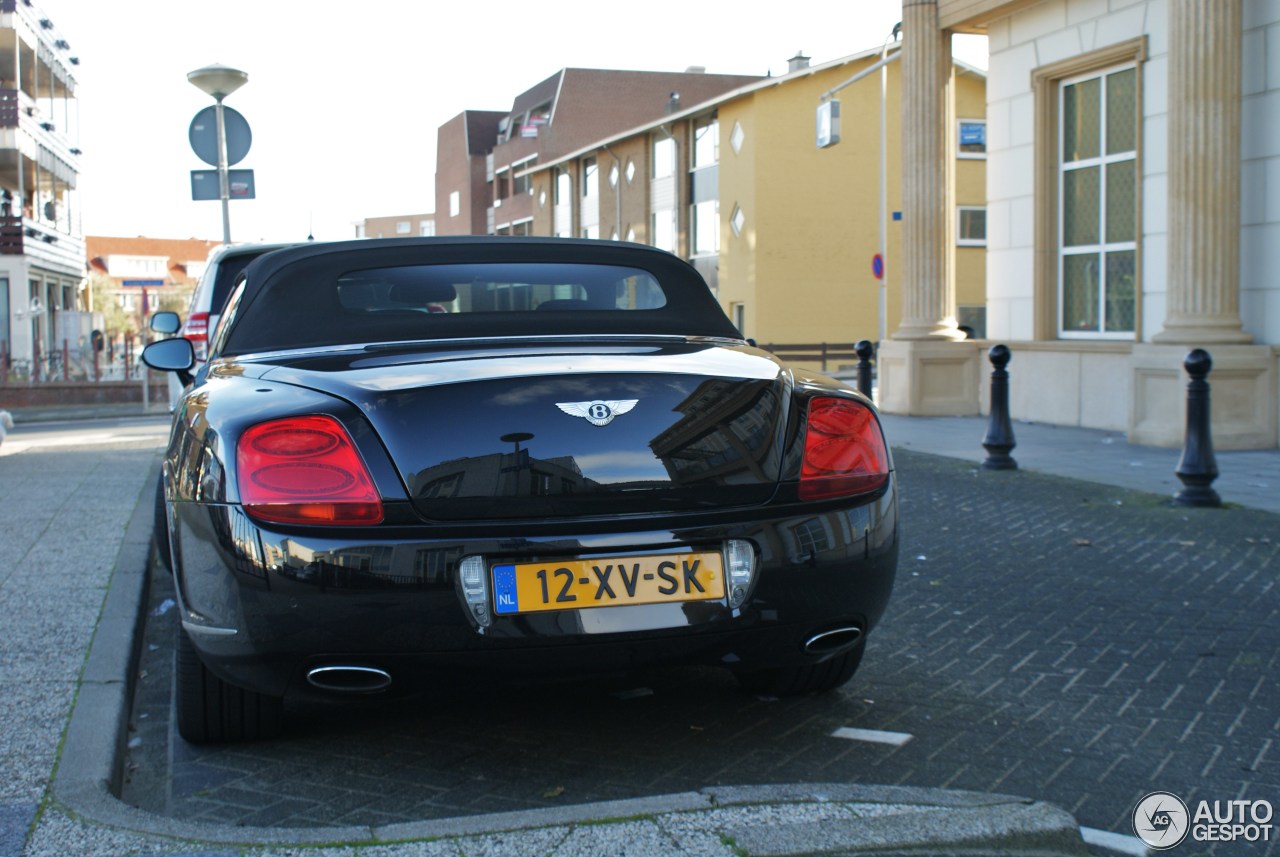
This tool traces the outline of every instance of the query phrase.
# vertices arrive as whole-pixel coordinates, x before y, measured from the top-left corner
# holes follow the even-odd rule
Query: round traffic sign
[[[204,108],[195,115],[189,127],[189,138],[192,148],[200,159],[206,163],[216,167],[218,163],[216,105]],[[248,124],[242,115],[233,109],[223,106],[226,138],[228,166],[239,163],[247,154],[251,145],[251,132]]]
[[[881,254],[878,253],[873,256],[872,267],[873,274],[876,279],[883,279],[884,273],[884,260]]]

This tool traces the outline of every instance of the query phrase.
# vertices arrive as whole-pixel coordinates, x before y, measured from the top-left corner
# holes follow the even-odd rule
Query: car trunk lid
[[[610,516],[758,505],[771,498],[779,476],[791,377],[774,359],[759,351],[739,346],[669,339],[661,342],[615,342],[586,345],[537,344],[374,351],[296,360],[269,372],[270,379],[317,389],[349,400],[362,410],[383,441],[418,511],[429,519],[449,521]]]

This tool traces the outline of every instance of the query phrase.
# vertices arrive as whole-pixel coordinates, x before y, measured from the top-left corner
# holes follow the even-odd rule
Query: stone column
[[[961,339],[955,319],[954,248],[947,243],[949,219],[954,218],[954,170],[948,168],[948,159],[954,160],[953,132],[947,121],[954,96],[949,32],[939,30],[937,0],[903,0],[903,36],[901,80],[903,246],[902,273],[902,318],[893,338],[902,340]]]
[[[1167,312],[1163,330],[1153,337],[1155,343],[1202,345],[1251,342],[1251,337],[1242,330],[1239,308],[1239,269],[1241,142],[1241,0],[1169,0],[1170,30],[1168,138],[1168,247]]]
[[[903,0],[903,44],[901,57],[902,173],[902,317],[898,328],[880,348],[880,405],[886,412],[921,415],[961,415],[978,413],[978,349],[975,343],[965,342],[955,320],[954,173],[954,83],[949,32],[940,29],[937,0]]]
[[[1166,312],[1162,330],[1153,336],[1150,344],[1136,343],[1132,356],[1133,388],[1129,432],[1131,442],[1177,448],[1183,444],[1186,380],[1181,367],[1191,347],[1202,346],[1212,354],[1212,437],[1219,449],[1274,448],[1277,444],[1277,401],[1276,362],[1269,346],[1250,344],[1253,338],[1243,330],[1240,314],[1240,236],[1242,0],[1169,0],[1168,155],[1168,260]]]

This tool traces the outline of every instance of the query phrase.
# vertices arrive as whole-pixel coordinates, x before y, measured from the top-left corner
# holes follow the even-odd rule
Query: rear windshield
[[[336,284],[338,303],[344,315],[357,317],[390,312],[429,313],[463,313],[616,310],[645,310],[662,308],[666,302],[663,291],[651,274],[634,269],[599,265],[497,264],[421,265],[353,271],[339,277]]]
[[[687,280],[672,287],[647,270],[619,265],[523,261],[405,265],[362,268],[335,273],[315,268],[270,278],[250,305],[241,308],[226,341],[225,354],[383,342],[482,336],[642,333],[733,335],[714,300],[708,301],[710,320],[700,324],[689,316],[687,295],[678,302],[669,288],[690,288]],[[695,284],[705,294],[705,284]]]

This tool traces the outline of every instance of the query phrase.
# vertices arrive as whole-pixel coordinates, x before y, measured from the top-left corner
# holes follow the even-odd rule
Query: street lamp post
[[[901,30],[901,23],[897,23],[883,44],[880,63],[880,100],[879,205],[879,255],[882,260],[887,259],[887,101],[888,53],[890,42],[898,40]],[[887,336],[887,271],[881,271],[878,287],[878,345],[884,342]]]
[[[887,227],[887,65],[901,57],[901,51],[889,55],[890,44],[898,39],[901,32],[901,23],[897,23],[884,43],[879,61],[859,72],[821,95],[817,120],[819,149],[840,143],[838,104],[835,97],[838,92],[876,71],[880,71],[880,144],[879,185],[879,231],[875,274],[878,281],[878,343],[883,343],[887,336],[887,285],[886,281]]]
[[[215,99],[216,127],[218,160],[217,167],[222,214],[224,244],[230,243],[229,205],[230,193],[225,123],[223,101],[226,97],[249,81],[246,72],[219,64],[213,64],[188,73],[188,81]]]

